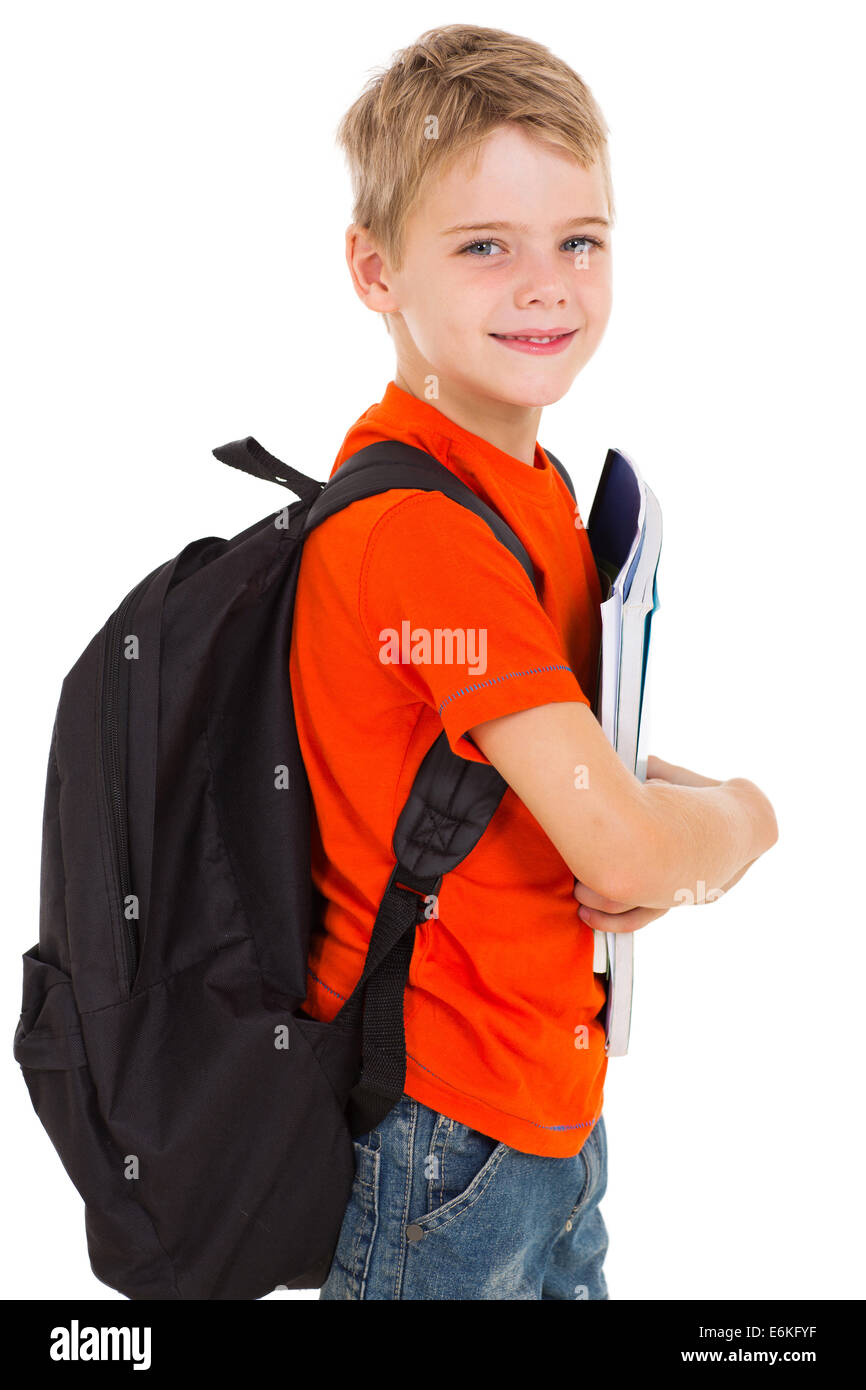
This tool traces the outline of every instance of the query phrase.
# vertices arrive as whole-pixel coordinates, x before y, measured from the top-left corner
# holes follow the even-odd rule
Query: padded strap
[[[395,1105],[404,1091],[406,1070],[404,996],[415,940],[415,927],[429,915],[427,899],[438,894],[444,874],[464,860],[479,841],[508,786],[493,765],[462,759],[453,752],[443,729],[423,759],[394,831],[393,846],[397,862],[389,880],[373,926],[362,976],[333,1022],[350,1027],[362,1026],[362,1071],[350,1096],[347,1117],[354,1138],[376,1127]]]
[[[344,462],[308,511],[304,526],[304,536],[329,517],[356,501],[394,489],[414,489],[440,492],[483,519],[498,539],[519,561],[537,590],[537,585],[531,560],[522,543],[503,519],[452,472],[427,452],[394,440],[387,440],[364,447]]]

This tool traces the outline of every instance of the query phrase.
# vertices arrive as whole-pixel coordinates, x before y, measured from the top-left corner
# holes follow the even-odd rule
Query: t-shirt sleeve
[[[572,670],[559,635],[537,597],[532,583],[519,561],[505,548],[482,519],[440,493],[414,493],[392,507],[374,524],[367,542],[360,571],[359,618],[373,650],[415,696],[438,713],[453,751],[466,760],[489,762],[466,732],[489,719],[552,702],[581,702],[592,705]]]

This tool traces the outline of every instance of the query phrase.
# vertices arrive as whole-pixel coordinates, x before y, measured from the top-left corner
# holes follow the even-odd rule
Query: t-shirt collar
[[[536,442],[534,467],[500,449],[482,437],[471,432],[446,416],[431,402],[415,397],[391,380],[387,385],[381,402],[371,410],[383,425],[389,417],[404,427],[410,422],[422,436],[436,436],[449,442],[449,455],[453,449],[462,464],[471,470],[479,458],[490,465],[501,481],[539,498],[548,493],[550,488],[552,467],[541,445]]]

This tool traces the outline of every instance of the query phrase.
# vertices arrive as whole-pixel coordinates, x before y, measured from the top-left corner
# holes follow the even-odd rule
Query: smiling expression
[[[428,185],[406,222],[403,265],[395,272],[378,262],[382,282],[367,299],[369,306],[390,313],[400,372],[416,382],[432,374],[450,391],[462,397],[480,396],[514,405],[542,407],[560,399],[600,342],[610,314],[612,296],[608,212],[600,167],[581,168],[568,151],[540,144],[518,126],[498,126],[482,144],[474,171],[466,154]],[[513,341],[515,337],[553,336],[558,340],[544,345]]]

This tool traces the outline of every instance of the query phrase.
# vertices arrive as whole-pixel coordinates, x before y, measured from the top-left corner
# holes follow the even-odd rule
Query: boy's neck
[[[542,407],[523,407],[493,400],[462,391],[458,387],[439,379],[439,395],[429,400],[424,391],[424,375],[398,365],[394,377],[395,384],[417,399],[425,400],[449,419],[463,428],[531,467],[535,465],[535,448]]]

